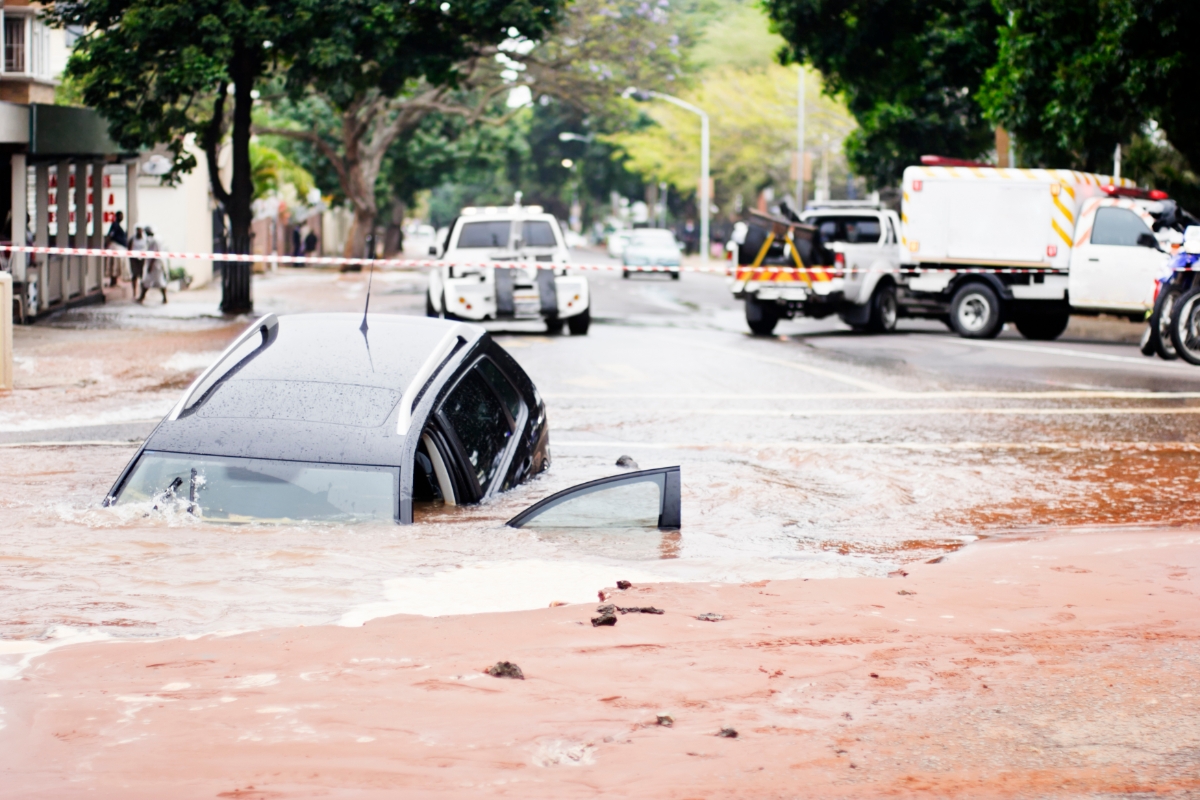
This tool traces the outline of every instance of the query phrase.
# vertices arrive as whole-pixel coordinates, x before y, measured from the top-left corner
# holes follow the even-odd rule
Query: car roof
[[[402,398],[411,403],[426,383],[436,392],[452,370],[438,369],[452,352],[465,351],[487,334],[482,328],[464,323],[410,316],[370,314],[366,332],[360,331],[361,314],[290,314],[276,318],[277,327],[267,342],[243,357],[259,341],[253,338],[217,368],[217,379],[195,397],[187,397],[147,440],[146,449],[188,453],[341,463],[394,464],[402,442],[395,420]]]

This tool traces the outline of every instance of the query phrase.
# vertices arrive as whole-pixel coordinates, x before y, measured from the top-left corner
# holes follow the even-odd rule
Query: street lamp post
[[[710,257],[710,152],[709,119],[707,113],[696,106],[676,97],[655,91],[642,91],[630,86],[622,95],[641,101],[656,97],[700,116],[701,120],[701,162],[699,190],[700,238],[700,249],[702,261],[707,262]]]

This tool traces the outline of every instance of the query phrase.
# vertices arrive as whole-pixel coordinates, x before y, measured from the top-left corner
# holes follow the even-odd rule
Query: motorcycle
[[[1182,250],[1172,261],[1172,272],[1171,281],[1179,286],[1182,291],[1174,302],[1167,324],[1173,351],[1189,363],[1200,367],[1200,278],[1196,278],[1200,270],[1200,230],[1200,226],[1190,226],[1185,230]]]

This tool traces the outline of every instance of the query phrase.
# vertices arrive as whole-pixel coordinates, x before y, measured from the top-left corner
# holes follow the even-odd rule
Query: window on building
[[[25,17],[4,17],[4,35],[5,51],[4,68],[6,72],[21,73],[26,71],[25,56]]]
[[[25,17],[5,17],[4,24],[4,72],[25,72]]]

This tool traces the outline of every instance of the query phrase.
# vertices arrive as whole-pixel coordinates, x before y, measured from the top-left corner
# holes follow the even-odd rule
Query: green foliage
[[[250,147],[250,157],[255,199],[260,199],[272,194],[293,194],[297,197],[303,198],[315,185],[312,175],[304,168],[278,150],[264,144],[251,142]]]
[[[1015,132],[1023,163],[1108,171],[1115,144],[1130,141],[1151,118],[1191,165],[1200,164],[1200,111],[1191,88],[1195,57],[1189,57],[1187,41],[1200,27],[1200,4],[1170,0],[996,0],[1008,21],[1000,30],[997,63],[989,70],[982,100],[991,118]]]
[[[922,154],[932,153],[961,158],[977,158],[993,148],[992,130],[975,96],[987,69],[996,61],[995,29],[1003,21],[989,0],[764,0],[764,6],[787,45],[779,54],[785,62],[809,63],[823,74],[827,93],[844,97],[860,128],[848,137],[846,151],[854,170],[877,186],[897,184],[904,167],[917,162]]]

